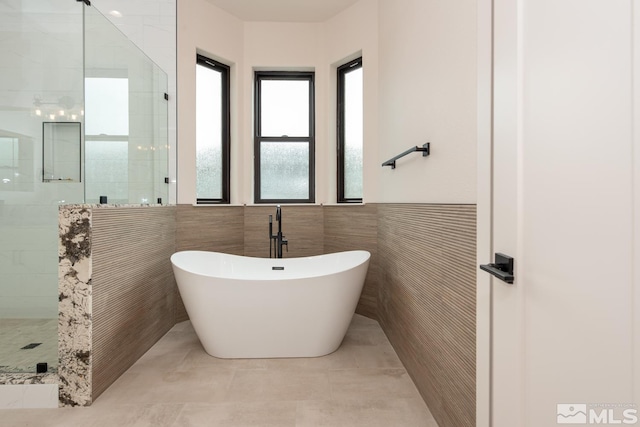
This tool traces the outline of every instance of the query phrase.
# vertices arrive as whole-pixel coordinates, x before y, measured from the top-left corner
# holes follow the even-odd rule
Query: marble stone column
[[[86,205],[67,205],[59,209],[59,362],[58,366],[60,406],[89,406],[92,401],[91,387],[92,329],[92,294],[91,207]]]

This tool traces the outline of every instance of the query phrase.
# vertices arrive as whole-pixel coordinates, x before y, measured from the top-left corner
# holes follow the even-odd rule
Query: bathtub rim
[[[348,271],[370,261],[371,253],[366,250],[350,250],[302,257],[280,258],[265,258],[232,254],[216,251],[192,250],[182,250],[171,255],[170,260],[173,267],[178,268],[190,274],[206,277],[212,277],[232,281],[259,280],[270,281],[283,280],[281,281],[327,276]],[[223,274],[219,271],[203,271],[203,265],[186,265],[178,259],[189,254],[195,254],[213,257],[210,261],[226,259],[232,262],[248,262],[255,266],[265,266],[269,267],[284,266],[287,273],[274,271],[269,268],[260,279],[237,275]],[[312,274],[299,274],[294,276],[288,273],[299,266],[295,264],[316,262],[332,257],[351,257],[353,261],[347,263],[343,258],[341,268],[317,270]],[[212,269],[208,263],[205,268]],[[288,264],[289,270],[286,270]]]

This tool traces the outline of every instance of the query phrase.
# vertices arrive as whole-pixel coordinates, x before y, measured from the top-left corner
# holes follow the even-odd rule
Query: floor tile
[[[349,351],[348,347],[342,346],[335,352],[325,356],[310,358],[278,358],[265,360],[265,368],[275,370],[317,370],[340,369],[354,369],[358,367],[354,351]]]
[[[290,401],[324,399],[329,397],[330,389],[327,371],[272,370],[237,370],[231,384],[227,398],[228,401],[247,401],[251,402],[262,401]]]
[[[14,427],[130,427],[245,426],[284,427],[333,426],[350,427],[367,426],[438,427],[380,327],[376,321],[356,315],[340,348],[332,354],[318,358],[264,359],[218,359],[205,353],[189,321],[178,324],[96,400],[91,407],[80,408],[0,410],[0,425]]]
[[[198,427],[205,426],[228,427],[283,427],[296,427],[296,414],[297,406],[295,402],[254,402],[250,403],[195,404],[186,404],[172,427]]]
[[[91,417],[91,420],[85,425],[89,427],[112,427],[117,426],[146,427],[169,427],[173,426],[181,411],[184,405],[182,404],[151,404],[147,405],[121,405],[108,408],[103,408]]]
[[[219,370],[204,373],[191,371],[183,372],[163,372],[126,373],[108,390],[96,400],[95,405],[106,404],[125,404],[129,403],[140,404],[167,403],[219,402],[225,400],[234,372],[230,370]]]
[[[297,427],[331,427],[335,426],[366,427],[387,427],[391,426],[414,427],[438,427],[422,399],[413,399],[358,400],[343,400],[307,401],[298,403]]]
[[[403,368],[402,363],[382,330],[378,327],[377,329],[372,328],[350,329],[342,344],[343,351],[352,353],[358,368]]]
[[[376,329],[382,331],[377,321],[364,316],[359,315],[355,315],[353,318],[348,330],[365,329]]]
[[[205,372],[210,370],[229,369],[233,370],[238,369],[266,369],[267,363],[266,359],[224,359],[216,358],[207,354],[201,346],[197,348],[192,349],[187,353],[182,361],[174,369],[178,371],[196,371]]]
[[[329,380],[331,384],[331,399],[336,400],[351,399],[355,397],[365,400],[380,399],[403,398],[418,398],[419,395],[414,385],[406,371],[402,368],[391,368],[389,369],[369,369],[347,370],[336,370],[328,372]]]
[[[127,372],[168,372],[175,371],[177,366],[181,364],[187,355],[189,351],[188,349],[174,349],[168,349],[163,352],[153,351],[155,352],[148,352],[139,359]]]
[[[0,319],[0,372],[17,373],[35,373],[37,363],[48,363],[48,372],[56,372],[58,360],[58,349],[57,345],[58,329],[57,318],[55,319]],[[22,349],[28,344],[40,344],[30,349]]]

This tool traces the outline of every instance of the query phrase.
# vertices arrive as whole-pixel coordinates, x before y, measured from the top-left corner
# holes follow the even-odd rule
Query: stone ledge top
[[[120,208],[146,208],[171,207],[175,207],[175,204],[64,204],[59,206],[59,210],[66,209],[97,209]]]

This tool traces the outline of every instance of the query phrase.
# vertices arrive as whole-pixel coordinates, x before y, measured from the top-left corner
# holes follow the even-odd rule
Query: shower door
[[[33,1],[21,0],[0,0],[0,137],[0,373],[36,373],[36,366],[48,371],[55,371],[57,363],[58,273],[58,205],[62,203],[83,203],[83,189],[79,177],[81,135],[77,132],[83,125],[82,4],[66,0]]]

